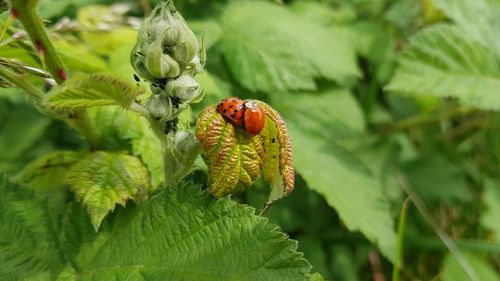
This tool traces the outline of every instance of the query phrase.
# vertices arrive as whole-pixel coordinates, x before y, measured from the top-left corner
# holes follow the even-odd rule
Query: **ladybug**
[[[258,135],[264,127],[265,121],[265,116],[263,111],[259,105],[255,101],[251,100],[246,100],[244,106],[245,104],[244,122],[245,128],[248,134],[253,135]]]
[[[236,97],[232,97],[223,100],[217,105],[217,109],[220,114],[233,124],[237,126],[243,126],[244,117],[245,109],[244,101]]]
[[[244,127],[247,133],[251,135],[256,135],[260,133],[264,126],[265,120],[265,116],[263,111],[259,105],[253,100],[248,100],[244,101],[236,97],[232,97],[223,100],[217,105],[217,109],[220,114],[227,120],[233,124],[237,126]]]

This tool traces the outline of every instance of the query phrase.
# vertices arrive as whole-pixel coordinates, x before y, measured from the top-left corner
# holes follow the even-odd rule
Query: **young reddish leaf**
[[[280,115],[268,105],[262,102],[257,102],[265,114],[265,126],[258,135],[253,136],[247,133],[243,127],[229,122],[218,112],[216,106],[209,106],[202,112],[197,125],[197,136],[202,145],[203,151],[203,157],[209,169],[210,183],[210,190],[214,195],[219,197],[246,189],[261,175],[271,184],[271,192],[267,204],[268,205],[290,193],[294,186],[294,171],[290,139],[284,122]]]
[[[204,159],[210,169],[210,191],[217,197],[223,196],[238,191],[242,191],[251,185],[260,174],[261,159],[255,147],[256,142],[252,140],[258,136],[251,137],[243,130],[235,127],[229,123],[217,112],[215,107],[212,106],[205,109],[200,118],[197,127],[197,136],[201,143],[204,151]]]

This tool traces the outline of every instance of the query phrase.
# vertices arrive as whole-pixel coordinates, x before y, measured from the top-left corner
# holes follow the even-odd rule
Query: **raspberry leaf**
[[[54,88],[49,94],[46,101],[47,106],[57,109],[80,109],[97,106],[112,105],[119,105],[127,109],[137,96],[143,93],[143,90],[127,83],[107,74],[84,74],[80,73],[73,76],[62,84]]]
[[[142,201],[147,198],[148,193],[151,189],[148,172],[139,159],[132,156],[119,153],[114,153],[99,151],[90,154],[86,157],[77,163],[68,171],[66,181],[79,200],[85,205],[90,216],[95,229],[97,231],[102,221],[107,214],[115,209],[117,204],[124,206],[128,200]]]

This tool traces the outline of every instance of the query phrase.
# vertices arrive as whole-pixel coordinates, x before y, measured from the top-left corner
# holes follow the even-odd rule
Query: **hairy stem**
[[[38,102],[38,103],[42,101],[44,97],[44,93],[42,92],[37,88],[28,82],[26,81],[21,77],[17,75],[11,70],[5,67],[0,67],[0,77],[24,90],[24,91]]]

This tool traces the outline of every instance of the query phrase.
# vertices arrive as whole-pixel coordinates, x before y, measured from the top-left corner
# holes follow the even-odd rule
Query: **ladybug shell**
[[[249,100],[244,103],[246,109],[244,115],[244,125],[246,130],[248,134],[252,135],[256,135],[260,133],[264,126],[265,122],[265,116],[261,108],[254,100]]]
[[[221,101],[217,106],[217,109],[220,114],[230,122],[235,125],[239,126],[243,126],[244,116],[245,112],[245,108],[244,101],[236,97],[231,97]]]

